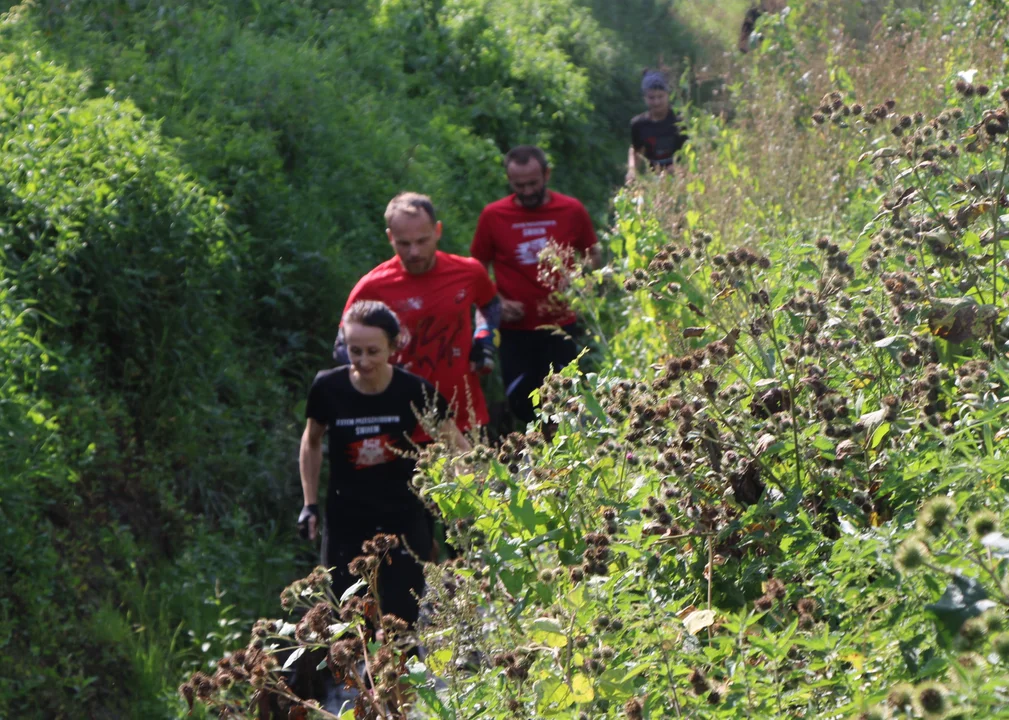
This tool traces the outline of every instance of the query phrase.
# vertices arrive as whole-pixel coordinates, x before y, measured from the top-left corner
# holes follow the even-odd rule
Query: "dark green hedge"
[[[223,201],[194,181],[155,122],[146,120],[129,100],[87,97],[88,78],[52,63],[33,44],[3,37],[0,175],[0,359],[3,381],[0,391],[0,611],[0,717],[31,707],[38,717],[79,717],[81,712],[125,707],[132,670],[129,645],[103,641],[108,618],[98,611],[110,604],[113,609],[151,577],[155,558],[180,553],[192,532],[187,507],[227,517],[233,505],[283,493],[277,482],[268,482],[280,451],[275,429],[284,400],[279,380],[256,360],[258,344],[242,334],[249,328],[221,319],[234,317],[245,298],[242,283],[250,263],[248,238],[229,227]]]

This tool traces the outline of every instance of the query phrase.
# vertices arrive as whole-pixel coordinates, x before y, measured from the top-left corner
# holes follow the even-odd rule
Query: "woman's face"
[[[669,92],[661,90],[648,90],[644,96],[646,104],[650,111],[658,111],[667,108],[669,104]]]
[[[388,336],[384,330],[354,322],[350,322],[344,325],[344,333],[349,357],[352,367],[363,377],[372,377],[383,365],[388,365],[393,349]]]

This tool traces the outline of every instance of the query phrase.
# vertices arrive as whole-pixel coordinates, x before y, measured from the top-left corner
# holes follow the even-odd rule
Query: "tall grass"
[[[949,103],[949,83],[956,72],[974,68],[986,73],[1003,66],[1003,49],[970,28],[916,26],[908,29],[855,25],[853,37],[842,32],[837,8],[812,5],[798,5],[787,16],[765,16],[760,23],[763,48],[739,63],[731,90],[734,116],[730,124],[703,114],[695,114],[691,134],[693,141],[684,165],[676,174],[644,188],[664,222],[686,224],[687,215],[742,245],[763,235],[780,236],[798,228],[810,234],[856,227],[868,220],[866,204],[879,190],[858,170],[856,160],[865,142],[857,135],[839,136],[814,126],[809,119],[824,94],[839,89],[868,107],[891,99],[900,107],[935,114]]]

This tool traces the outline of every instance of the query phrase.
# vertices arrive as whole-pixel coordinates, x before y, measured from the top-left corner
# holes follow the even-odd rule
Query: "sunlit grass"
[[[704,39],[702,60],[709,60],[712,56],[725,52],[731,52],[736,46],[742,21],[748,8],[753,4],[747,0],[673,0],[670,4],[672,13],[692,30],[695,35]]]

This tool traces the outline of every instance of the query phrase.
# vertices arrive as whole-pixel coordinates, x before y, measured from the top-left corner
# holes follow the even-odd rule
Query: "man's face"
[[[535,158],[531,158],[528,162],[522,165],[512,162],[506,167],[506,172],[510,186],[522,206],[528,209],[533,209],[542,205],[545,199],[550,172],[549,168],[542,168]]]
[[[426,213],[407,214],[400,211],[390,219],[387,235],[396,254],[400,259],[404,268],[408,273],[417,275],[427,272],[434,267],[437,245],[442,233],[441,222],[434,223]]]
[[[669,93],[662,90],[648,90],[644,96],[646,104],[650,111],[657,112],[666,109],[669,104]]]

